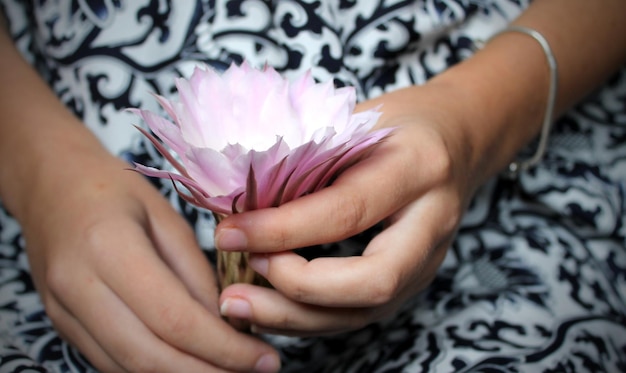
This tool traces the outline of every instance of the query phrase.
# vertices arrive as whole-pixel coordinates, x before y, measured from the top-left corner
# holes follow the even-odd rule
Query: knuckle
[[[402,150],[404,153],[401,158],[405,161],[403,169],[407,177],[412,179],[417,178],[432,185],[440,184],[450,179],[454,172],[453,168],[452,145],[447,142],[438,131],[431,130],[423,133],[424,138],[419,147],[407,147]],[[416,161],[417,159],[420,167],[415,167]]]
[[[51,294],[47,294],[44,298],[45,302],[53,301],[51,300],[56,296],[61,295],[67,292],[68,287],[73,286],[73,282],[70,276],[64,263],[56,261],[50,264],[50,265],[47,269],[45,277],[46,286]]]
[[[278,248],[282,250],[288,250],[293,248],[290,245],[289,232],[288,232],[284,229],[279,229],[276,233],[272,241],[273,247]]]
[[[90,248],[92,249],[100,247],[110,238],[110,228],[104,227],[102,222],[98,221],[97,221],[86,224],[86,225],[83,231],[83,236],[81,237],[86,248]]]
[[[219,349],[220,347],[219,359],[214,360],[213,363],[218,364],[218,365],[227,369],[237,370],[241,370],[250,369],[254,365],[254,361],[249,360],[240,353],[241,349],[241,345],[235,339],[231,339],[228,341],[224,341],[220,344]]]
[[[219,365],[228,368],[235,368],[242,365],[242,357],[235,353],[230,351],[237,351],[240,349],[235,346],[234,348],[230,348],[226,351],[222,351],[219,358]]]
[[[173,342],[180,341],[191,334],[193,330],[194,318],[191,313],[186,313],[175,307],[167,306],[159,311],[158,318],[158,322],[157,322],[161,336],[165,339]]]
[[[447,224],[445,224],[441,227],[444,229],[444,232],[448,232],[452,235],[456,229],[460,224],[463,217],[463,216],[460,212],[461,207],[459,206],[462,204],[458,203],[459,207],[457,209],[455,205],[455,207],[447,220]]]
[[[145,373],[155,373],[159,371],[158,365],[155,359],[149,358],[142,355],[129,353],[126,353],[122,356],[121,356],[119,361],[120,365],[130,372]]]
[[[385,305],[395,299],[399,291],[399,280],[398,276],[392,273],[386,273],[383,275],[378,277],[370,284],[369,289],[370,293],[369,296],[371,305],[376,306],[380,306]]]
[[[53,296],[47,296],[43,298],[43,302],[46,313],[48,317],[52,322],[55,326],[62,318],[64,314],[64,312],[61,307],[58,303]]]
[[[294,328],[296,325],[296,321],[290,312],[282,312],[278,317],[274,323],[274,327],[278,329],[286,330],[290,330]]]
[[[271,224],[262,230],[265,236],[262,240],[254,240],[254,242],[247,242],[250,244],[259,244],[265,247],[271,248],[273,250],[279,251],[293,249],[295,248],[289,245],[292,238],[288,229],[283,224],[275,225]],[[289,222],[293,220],[292,212],[288,210],[283,206],[278,206],[275,211],[280,215],[276,220],[281,222],[285,221]],[[263,221],[268,221],[263,218],[260,219]]]
[[[340,219],[341,228],[342,228],[350,235],[365,229],[365,224],[367,221],[367,202],[363,199],[359,193],[353,193],[347,195],[341,200],[339,208],[341,221]]]
[[[311,290],[307,289],[300,283],[288,283],[284,291],[291,299],[296,301],[305,303],[311,301]]]
[[[445,210],[441,211],[440,215],[436,218],[439,223],[435,231],[439,239],[435,239],[438,242],[443,239],[448,239],[450,236],[454,235],[464,216],[463,212],[465,208],[465,204],[459,199],[457,194],[446,192],[442,193],[439,199],[446,206]]]
[[[449,180],[453,173],[453,162],[450,153],[445,144],[441,144],[435,147],[431,154],[431,158],[429,160],[428,167],[429,175],[433,181],[438,183],[443,182]]]

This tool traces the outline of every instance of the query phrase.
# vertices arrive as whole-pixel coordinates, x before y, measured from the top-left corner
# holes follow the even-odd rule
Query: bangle
[[[558,69],[555,57],[549,44],[543,35],[537,31],[527,27],[512,25],[502,30],[491,36],[488,40],[489,41],[504,33],[511,32],[517,32],[525,34],[533,38],[539,43],[543,50],[547,60],[550,74],[550,83],[547,102],[540,135],[536,151],[530,158],[522,160],[517,160],[509,164],[508,168],[503,175],[511,179],[516,179],[520,172],[525,171],[537,164],[543,158],[547,145],[549,135],[553,121],[553,115],[557,92],[558,84]]]

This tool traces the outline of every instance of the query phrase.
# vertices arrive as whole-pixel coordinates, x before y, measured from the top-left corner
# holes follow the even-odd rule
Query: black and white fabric
[[[459,234],[432,285],[392,318],[351,333],[325,338],[269,338],[281,352],[286,372],[626,372],[626,69],[555,124],[545,161],[515,182],[495,178],[479,192],[463,221]],[[112,152],[127,160],[160,167],[164,161],[132,126],[138,119],[122,109],[136,106],[159,111],[151,93],[174,95],[174,77],[187,76],[199,62],[221,69],[245,59],[257,67],[267,63],[288,76],[311,70],[316,79],[355,86],[362,100],[405,86],[422,83],[453,64],[472,56],[474,40],[484,39],[506,25],[528,5],[528,0],[339,0],[213,0],[181,1],[153,0],[0,0],[17,47],[41,73],[61,100],[92,130]],[[0,372],[95,372],[79,352],[59,338],[47,316],[32,283],[19,225],[0,207]],[[168,182],[155,181],[155,186],[195,226],[200,244],[211,252],[213,223],[210,214],[183,203]],[[366,245],[367,233],[337,245]]]

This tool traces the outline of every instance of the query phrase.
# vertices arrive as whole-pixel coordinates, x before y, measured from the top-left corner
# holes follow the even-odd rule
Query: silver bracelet
[[[515,180],[521,171],[525,171],[540,162],[544,155],[547,145],[549,135],[553,121],[553,113],[556,100],[558,85],[558,69],[555,57],[549,44],[543,35],[537,31],[527,27],[512,25],[502,30],[491,36],[488,40],[489,41],[504,33],[511,32],[517,32],[525,34],[533,38],[539,43],[543,50],[547,60],[550,73],[550,83],[546,108],[543,120],[542,127],[536,151],[530,158],[522,160],[517,160],[509,164],[508,168],[505,172],[505,176]]]

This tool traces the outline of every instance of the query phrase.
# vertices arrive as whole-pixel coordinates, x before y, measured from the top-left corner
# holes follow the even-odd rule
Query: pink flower
[[[169,178],[183,185],[188,192],[177,190],[182,197],[191,203],[225,215],[259,208],[274,207],[327,186],[337,174],[390,134],[391,128],[370,132],[381,114],[374,110],[353,114],[356,101],[354,89],[350,87],[336,89],[331,82],[319,84],[308,74],[290,82],[282,77],[273,68],[253,69],[245,62],[240,66],[233,65],[221,74],[209,68],[196,68],[189,80],[178,79],[176,83],[180,101],[171,101],[157,95],[157,98],[173,122],[149,111],[133,110],[143,118],[153,133],[140,129],[178,172],[170,172],[136,164],[135,170],[152,177]],[[170,148],[176,156],[169,152],[166,146]]]

